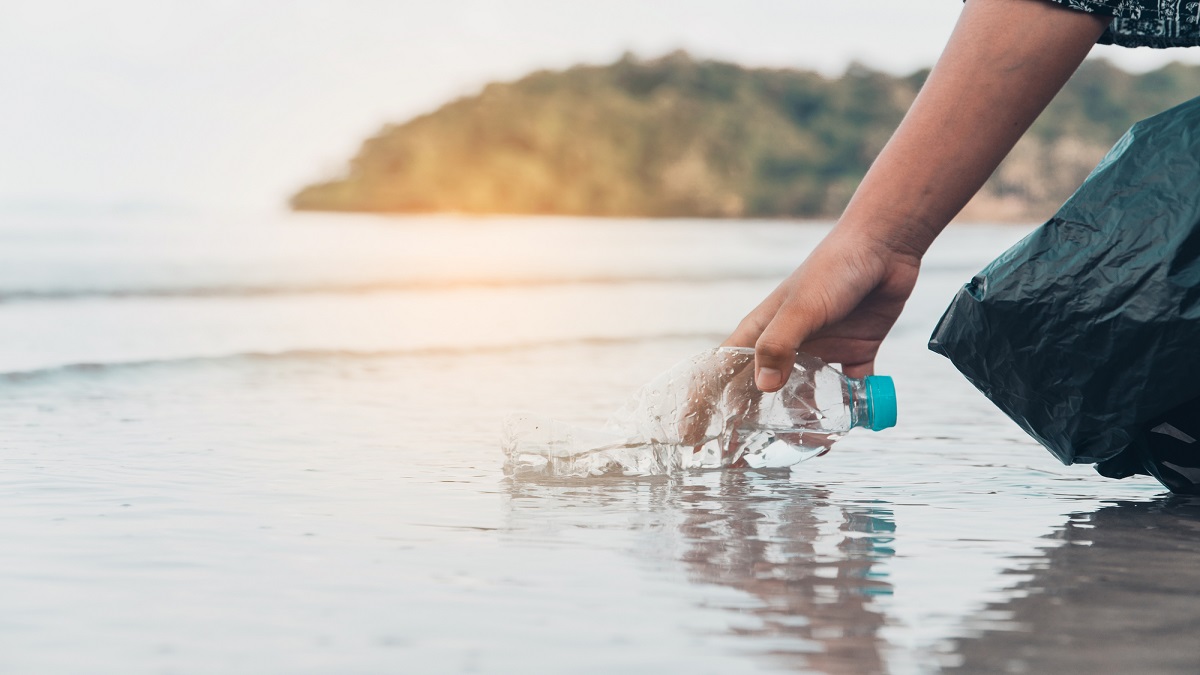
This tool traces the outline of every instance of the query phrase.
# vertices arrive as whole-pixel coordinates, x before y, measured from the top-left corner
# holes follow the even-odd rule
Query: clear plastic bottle
[[[561,476],[581,476],[617,473],[644,475],[667,473],[680,469],[738,467],[785,468],[826,452],[833,443],[855,426],[878,430],[896,425],[895,389],[890,377],[848,378],[816,357],[800,354],[786,385],[778,392],[762,393],[753,383],[754,351],[746,348],[720,348],[704,351],[670,369],[642,387],[603,429],[586,429],[533,416],[515,415],[506,420],[502,443],[509,473],[533,472]]]
[[[892,378],[885,376],[870,376],[860,379],[850,378],[815,357],[799,354],[786,386],[776,392],[762,393],[753,384],[754,350],[746,348],[722,348],[730,363],[724,372],[735,376],[725,387],[725,394],[719,404],[721,414],[730,421],[717,439],[725,466],[742,464],[756,468],[790,466],[828,451],[834,442],[857,426],[877,431],[895,426],[897,418],[896,394]]]
[[[798,354],[791,376],[781,390],[764,394],[754,384],[754,350],[747,348],[719,348],[700,353],[646,384],[609,426],[657,446],[676,446],[683,452],[679,465],[706,468],[745,466],[756,468],[788,467],[828,451],[832,444],[856,426],[878,431],[895,425],[897,415],[895,390],[891,377],[873,376],[860,379],[849,378],[816,357]]]

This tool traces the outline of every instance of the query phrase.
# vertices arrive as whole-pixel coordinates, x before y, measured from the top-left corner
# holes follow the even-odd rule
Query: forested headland
[[[913,100],[929,72],[895,76],[854,65],[836,79],[801,70],[750,68],[675,53],[649,61],[628,55],[613,64],[534,73],[514,82],[490,84],[477,95],[455,100],[430,113],[385,128],[364,143],[343,174],[304,187],[290,199],[294,209],[407,213],[558,214],[594,216],[820,218],[836,217]],[[1200,66],[1170,65],[1146,74],[1130,74],[1101,60],[1086,62],[963,213],[965,220],[1047,219],[1132,123],[1200,94]]]

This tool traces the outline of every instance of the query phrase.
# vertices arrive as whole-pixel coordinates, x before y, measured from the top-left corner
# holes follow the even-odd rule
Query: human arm
[[[878,346],[895,322],[916,281],[921,259],[935,238],[970,199],[1077,68],[1112,18],[1070,10],[1043,0],[968,0],[943,54],[904,119],[866,175],[835,227],[796,271],[743,320],[724,345],[756,347],[756,385],[765,392],[783,387],[799,349],[842,366],[852,378],[872,374]]]

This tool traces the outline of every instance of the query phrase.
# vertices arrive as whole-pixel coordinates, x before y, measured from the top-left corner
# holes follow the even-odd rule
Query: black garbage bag
[[[1150,473],[1176,492],[1200,492],[1200,289],[1200,97],[1133,125],[1053,218],[986,267],[961,289],[930,337],[930,349],[945,356],[994,403],[1064,463],[1097,463],[1098,472],[1116,479],[1137,473]]]

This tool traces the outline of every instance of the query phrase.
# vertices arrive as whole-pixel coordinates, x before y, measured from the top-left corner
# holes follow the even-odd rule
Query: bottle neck
[[[847,394],[849,402],[851,421],[852,427],[862,427],[870,429],[872,427],[871,410],[868,398],[866,383],[865,379],[859,379],[847,378]]]

